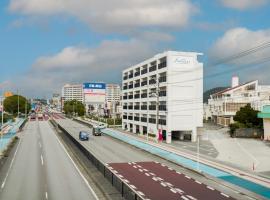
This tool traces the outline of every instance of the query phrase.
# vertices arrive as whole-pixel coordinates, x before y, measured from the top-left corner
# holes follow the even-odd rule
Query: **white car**
[[[102,129],[108,128],[107,127],[107,125],[102,123],[100,124],[99,124],[95,127]]]

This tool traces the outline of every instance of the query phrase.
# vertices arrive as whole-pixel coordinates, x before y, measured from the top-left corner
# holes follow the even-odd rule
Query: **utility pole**
[[[160,86],[159,81],[159,76],[157,73],[156,82],[156,94],[157,99],[156,101],[157,111],[156,120],[156,124],[158,133],[159,135],[159,99],[160,91],[159,84]],[[158,138],[159,140],[159,136],[158,134]]]
[[[17,116],[19,119],[19,90],[17,90],[18,102],[18,116]]]

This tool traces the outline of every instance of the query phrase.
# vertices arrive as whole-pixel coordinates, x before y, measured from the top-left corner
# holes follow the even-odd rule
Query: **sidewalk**
[[[199,162],[197,156],[193,154],[181,151],[175,148],[169,147],[165,144],[152,142],[146,140],[133,134],[120,131],[113,129],[102,129],[103,133],[127,143],[136,147],[144,150],[170,161],[195,171],[198,171],[203,174],[207,177],[211,178],[212,177],[220,179],[224,181],[253,192],[268,198],[270,198],[270,180],[250,173],[245,171],[241,170],[210,160],[207,158],[200,157]],[[85,120],[81,120],[85,122]]]

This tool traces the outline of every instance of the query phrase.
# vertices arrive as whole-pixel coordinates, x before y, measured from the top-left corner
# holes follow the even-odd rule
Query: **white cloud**
[[[55,0],[11,0],[9,7],[11,12],[32,16],[42,16],[63,15],[67,15],[75,17],[86,23],[90,26],[99,30],[114,31],[128,31],[135,28],[142,27],[164,27],[181,28],[187,24],[191,15],[198,9],[188,0],[113,0],[108,1],[106,0]]]
[[[156,52],[159,48],[154,48],[153,43],[149,43],[144,40],[131,39],[126,41],[121,41],[117,40],[113,41],[104,41],[98,46],[92,48],[80,46],[70,46],[53,55],[43,56],[37,59],[34,63],[32,67],[27,73],[18,75],[17,78],[14,78],[13,84],[22,89],[25,94],[33,96],[38,96],[42,97],[53,93],[54,92],[59,92],[64,83],[82,83],[85,81],[103,81],[108,83],[111,82],[121,83],[121,78],[122,70],[147,58],[158,52]]]
[[[261,6],[267,3],[268,0],[221,0],[222,4],[227,7],[240,10],[252,9],[252,8]]]
[[[239,53],[250,49],[258,46],[266,42],[270,42],[270,29],[253,31],[245,28],[240,27],[228,30],[222,37],[218,39],[210,49],[209,54],[211,60],[217,60],[239,54]],[[269,57],[270,53],[270,47],[264,48],[260,50],[248,55],[234,60],[228,62],[234,64],[246,64],[263,59]]]
[[[214,63],[222,59],[237,55],[241,52],[252,49],[262,44],[270,43],[270,29],[253,31],[245,28],[240,27],[228,30],[224,35],[215,42],[209,51],[209,57],[210,63]],[[270,46],[268,45],[268,48],[261,48],[260,50],[256,50],[252,53],[234,60],[229,60],[226,64],[226,68],[221,64],[222,68],[216,68],[214,69],[224,71],[221,75],[225,77],[229,74],[237,74],[241,76],[242,81],[248,81],[258,79],[261,83],[266,84],[270,84],[269,76],[270,72],[270,67],[269,69],[270,61]],[[220,80],[221,76],[219,76],[216,78]]]

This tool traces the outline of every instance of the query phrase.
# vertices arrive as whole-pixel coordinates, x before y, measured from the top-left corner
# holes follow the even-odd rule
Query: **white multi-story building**
[[[105,96],[106,102],[106,106],[109,111],[110,115],[115,116],[117,115],[119,110],[118,107],[120,106],[121,94],[121,89],[120,85],[116,84],[106,84],[106,98]]]
[[[201,53],[187,52],[180,52],[168,51],[157,55],[141,63],[131,67],[123,71],[123,82],[122,101],[123,107],[122,116],[123,120],[122,124],[122,128],[131,132],[138,134],[149,135],[147,134],[156,135],[162,130],[162,135],[166,138],[166,142],[170,143],[172,139],[184,139],[184,136],[189,136],[192,141],[196,141],[197,135],[197,128],[203,126],[203,64],[197,61],[197,56]]]
[[[71,100],[75,100],[79,101],[83,103],[84,101],[83,88],[82,84],[67,84],[63,86],[62,91],[62,98],[63,102]]]
[[[236,112],[240,110],[240,108],[250,104],[255,110],[262,111],[264,105],[270,105],[270,86],[264,85],[259,85],[258,80],[252,81],[239,85],[239,79],[236,75],[232,79],[232,86],[229,88],[211,95],[208,101],[208,106],[207,108],[211,114],[213,120],[218,124],[223,126],[227,126],[233,122],[233,117],[235,116]]]

